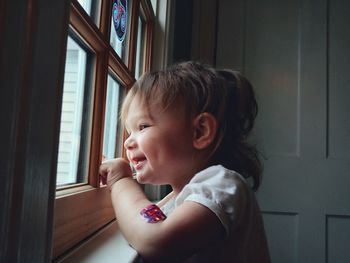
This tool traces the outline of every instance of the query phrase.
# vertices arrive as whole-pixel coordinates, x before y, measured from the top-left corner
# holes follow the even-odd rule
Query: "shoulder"
[[[243,176],[236,172],[228,169],[221,165],[215,165],[207,168],[203,170],[196,174],[188,184],[184,187],[183,192],[185,192],[191,189],[194,190],[199,187],[199,189],[209,187],[213,191],[226,192],[231,195],[237,194],[241,191],[244,191],[251,188],[246,181]]]
[[[199,203],[205,206],[215,213],[222,223],[228,233],[232,225],[238,222],[251,198],[251,191],[249,186],[241,175],[220,165],[214,165],[196,174],[188,184],[184,187],[175,200],[176,206],[180,205],[186,201],[191,201]]]
[[[200,180],[221,179],[246,182],[243,176],[233,170],[230,170],[221,165],[213,165],[203,170],[198,173],[192,178],[191,182],[195,182],[199,180]]]

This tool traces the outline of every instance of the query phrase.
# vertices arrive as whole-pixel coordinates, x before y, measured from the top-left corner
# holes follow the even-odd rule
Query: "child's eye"
[[[145,129],[151,126],[147,124],[141,124],[140,123],[139,128],[140,131]]]

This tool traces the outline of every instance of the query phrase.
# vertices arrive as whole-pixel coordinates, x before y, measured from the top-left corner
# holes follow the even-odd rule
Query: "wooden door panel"
[[[350,230],[350,216],[327,215],[327,225],[326,232],[327,238],[326,257],[327,263],[342,262],[348,262],[350,258],[350,252],[348,242],[349,244]]]
[[[264,222],[266,227],[265,228],[271,253],[271,258],[272,256],[274,262],[293,263],[297,263],[297,256],[296,252],[298,249],[298,243],[299,221],[298,214],[293,213],[273,212],[264,212],[263,215]],[[284,245],[280,246],[282,242]]]

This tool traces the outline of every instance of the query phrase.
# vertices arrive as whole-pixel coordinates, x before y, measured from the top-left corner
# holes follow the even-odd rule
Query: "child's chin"
[[[144,175],[143,173],[137,173],[136,176],[137,182],[141,184],[145,184],[147,183],[147,179]]]

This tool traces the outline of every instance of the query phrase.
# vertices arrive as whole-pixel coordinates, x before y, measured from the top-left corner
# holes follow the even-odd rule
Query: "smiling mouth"
[[[136,171],[141,169],[146,160],[146,158],[142,157],[144,158],[140,158],[136,157],[131,159],[132,163],[132,164],[134,168]]]

